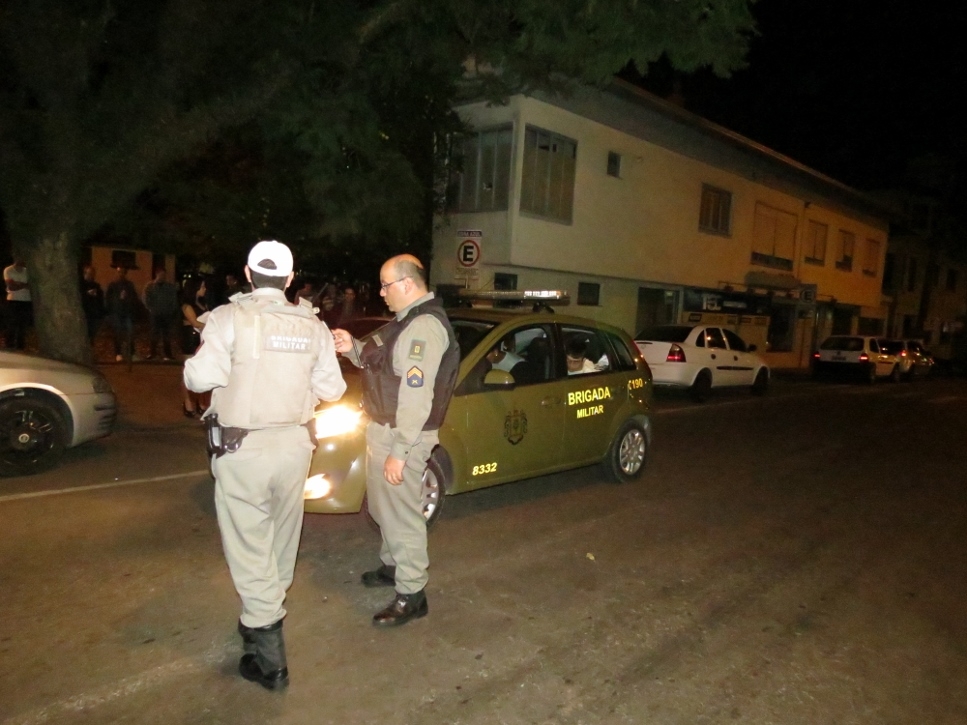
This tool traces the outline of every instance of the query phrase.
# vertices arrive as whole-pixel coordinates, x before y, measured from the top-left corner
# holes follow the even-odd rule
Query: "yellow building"
[[[713,321],[730,327],[759,348],[773,367],[804,367],[815,344],[831,332],[883,333],[887,314],[881,291],[888,234],[887,210],[877,201],[807,167],[628,84],[616,82],[607,90],[583,89],[566,98],[540,94],[513,96],[504,107],[474,102],[457,109],[475,132],[460,149],[460,170],[450,188],[450,212],[435,225],[432,281],[444,291],[450,284],[477,289],[567,289],[573,299],[568,312],[616,324],[632,333],[651,323]]]

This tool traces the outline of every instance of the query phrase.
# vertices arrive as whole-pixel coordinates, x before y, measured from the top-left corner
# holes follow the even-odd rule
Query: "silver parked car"
[[[65,449],[110,434],[117,415],[116,397],[109,382],[96,370],[83,366],[15,352],[0,351],[0,476],[22,476],[40,472],[55,465]]]

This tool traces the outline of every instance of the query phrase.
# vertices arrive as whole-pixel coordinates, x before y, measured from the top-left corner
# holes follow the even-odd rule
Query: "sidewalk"
[[[174,426],[200,426],[198,420],[184,417],[182,410],[182,391],[181,386],[183,363],[179,361],[166,363],[153,361],[149,362],[119,363],[101,363],[96,366],[110,382],[117,396],[119,409],[118,430],[133,428],[160,428]]]

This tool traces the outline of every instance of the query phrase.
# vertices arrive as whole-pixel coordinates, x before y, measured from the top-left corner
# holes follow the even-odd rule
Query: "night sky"
[[[865,189],[878,189],[903,183],[908,159],[930,153],[964,161],[967,156],[967,126],[962,108],[967,94],[966,33],[967,3],[960,0],[762,0],[754,7],[761,35],[752,42],[748,68],[723,81],[705,72],[679,79],[686,108],[846,183]],[[663,95],[671,88],[673,75],[659,65],[643,83]]]

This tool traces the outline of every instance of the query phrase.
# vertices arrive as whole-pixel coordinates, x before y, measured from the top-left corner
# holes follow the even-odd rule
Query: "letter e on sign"
[[[466,268],[470,268],[476,266],[480,258],[480,247],[477,241],[473,239],[465,239],[458,245],[457,256],[459,264]]]

